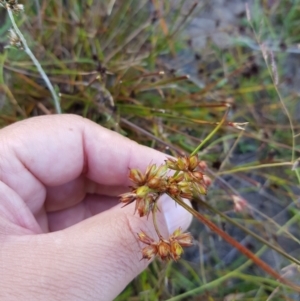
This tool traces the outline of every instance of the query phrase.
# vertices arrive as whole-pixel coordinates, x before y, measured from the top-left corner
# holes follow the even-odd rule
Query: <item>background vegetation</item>
[[[300,199],[298,158],[300,150],[299,51],[300,34],[299,29],[300,1],[249,1],[249,11],[244,10],[235,15],[235,25],[220,28],[220,20],[210,15],[211,1],[139,0],[125,0],[87,1],[73,0],[57,1],[51,0],[35,1],[25,2],[25,13],[15,16],[16,20],[30,47],[58,92],[63,113],[79,114],[144,144],[173,155],[191,152],[226,115],[226,120],[216,135],[200,150],[199,155],[209,166],[208,174],[215,180],[206,198],[208,203],[236,222],[253,231],[288,254],[299,259],[299,235],[300,217],[298,208]],[[298,300],[299,296],[269,277],[260,269],[196,220],[191,228],[196,244],[186,252],[185,259],[176,264],[155,262],[126,288],[117,300]],[[0,127],[28,117],[56,113],[51,95],[39,73],[24,51],[8,46],[7,32],[11,26],[5,10],[0,9]],[[195,207],[253,252],[257,254],[281,274],[297,283],[299,275],[295,264],[255,239],[217,214],[213,214],[195,203]],[[201,33],[205,46],[199,46],[199,36],[191,34],[195,20],[205,12],[214,21],[214,28],[206,27],[206,34]],[[230,39],[221,47],[213,34],[221,31],[227,33]],[[241,124],[242,130],[232,122]]]

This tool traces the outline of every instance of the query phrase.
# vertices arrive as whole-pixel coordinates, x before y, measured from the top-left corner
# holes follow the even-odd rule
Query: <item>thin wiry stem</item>
[[[115,4],[116,0],[111,0],[108,5],[107,8],[107,14],[108,16],[112,14],[111,13]]]
[[[292,148],[291,163],[295,164],[295,156],[296,148],[295,133],[293,121],[289,111],[286,105],[278,88],[278,74],[273,52],[268,49],[267,48],[264,43],[261,43],[260,39],[255,30],[252,22],[250,17],[248,20],[251,27],[254,33],[255,38],[259,46],[263,56],[267,69],[273,83],[274,88],[279,98],[280,103],[283,109],[283,110],[287,117],[290,125],[291,134],[292,138]],[[300,182],[300,174],[298,170],[299,169],[295,169],[296,176],[298,180],[299,184]],[[271,69],[268,62],[268,54],[272,55],[271,56]],[[246,5],[246,11],[249,10]]]
[[[225,121],[229,112],[229,107],[228,107],[221,121],[221,122],[218,123],[216,128],[199,144],[194,150],[191,154],[190,156],[192,156],[198,153],[198,152],[207,141],[219,130]]]
[[[156,215],[158,208],[157,210],[157,205],[155,202],[155,204],[152,211],[153,223],[155,230],[159,238],[162,239],[163,237],[160,232],[158,226],[157,222]]]
[[[235,173],[240,172],[252,170],[267,168],[279,167],[284,166],[293,166],[293,163],[291,162],[275,162],[277,163],[272,163],[253,165],[246,165],[229,170],[225,171],[221,171],[216,173],[218,176],[226,174],[226,175]]]
[[[60,114],[62,113],[60,105],[59,98],[55,90],[48,77],[41,66],[39,62],[34,55],[28,46],[25,38],[19,29],[14,19],[13,13],[11,9],[8,4],[6,6],[8,13],[10,19],[14,30],[18,36],[22,43],[23,48],[26,53],[31,59],[34,64],[38,70],[40,74],[44,80],[48,88],[52,95],[55,107],[57,113]]]
[[[210,210],[216,214],[220,216],[230,223],[241,229],[249,235],[253,237],[265,245],[266,245],[280,254],[291,261],[295,263],[299,266],[300,265],[300,261],[295,258],[282,250],[282,249],[272,244],[268,241],[259,235],[255,233],[241,224],[237,222],[233,219],[229,217],[225,214],[221,212],[206,202],[205,203],[202,199],[198,198],[197,200],[203,207],[207,207]]]
[[[238,242],[228,234],[218,227],[212,222],[202,214],[196,211],[187,204],[180,198],[174,198],[171,194],[167,194],[172,198],[180,205],[184,208],[194,216],[206,226],[208,227],[215,233],[226,241],[233,246],[244,255],[250,259],[267,273],[282,283],[287,285],[294,289],[295,291],[300,292],[300,287],[297,285],[284,278],[276,271],[254,254]],[[294,262],[295,262],[295,258],[292,258]],[[271,247],[274,248],[274,246]],[[209,207],[212,208],[214,207]],[[286,253],[285,256],[286,258]]]

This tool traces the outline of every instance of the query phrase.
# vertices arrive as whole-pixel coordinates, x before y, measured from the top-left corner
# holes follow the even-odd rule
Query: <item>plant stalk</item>
[[[19,29],[14,19],[13,13],[8,4],[6,6],[8,13],[10,19],[14,30],[20,39],[24,48],[24,50],[26,53],[30,58],[38,70],[40,74],[44,80],[48,88],[52,95],[56,111],[59,115],[63,112],[61,110],[59,98],[55,90],[48,77],[41,66],[39,62],[34,55],[28,46],[25,38]]]

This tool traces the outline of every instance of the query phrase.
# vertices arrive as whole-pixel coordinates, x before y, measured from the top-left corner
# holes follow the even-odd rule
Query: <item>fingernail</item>
[[[192,215],[185,209],[179,205],[172,199],[165,195],[160,198],[159,202],[161,211],[164,213],[165,219],[167,224],[168,230],[170,234],[180,227],[185,231],[189,226],[191,223],[192,219]],[[189,200],[185,202],[189,203]]]

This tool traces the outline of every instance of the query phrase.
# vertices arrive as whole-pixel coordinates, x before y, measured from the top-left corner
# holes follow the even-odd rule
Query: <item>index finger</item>
[[[0,154],[4,147],[6,151],[5,162],[0,162],[1,166],[6,163],[10,165],[17,160],[23,167],[23,171],[20,165],[17,174],[12,173],[6,176],[22,178],[22,173],[28,171],[43,184],[47,186],[52,186],[61,185],[70,181],[76,178],[83,173],[90,179],[100,184],[107,185],[128,185],[128,168],[138,168],[144,170],[150,162],[162,163],[166,157],[164,154],[150,148],[140,145],[117,133],[106,129],[87,119],[74,115],[52,115],[32,118],[12,125],[0,131],[0,137],[2,141],[0,145]]]
[[[82,174],[99,184],[116,186],[129,184],[128,175],[129,168],[138,168],[144,171],[150,162],[163,163],[166,155],[147,147],[140,145],[117,133],[106,129],[91,121],[75,115],[53,115],[33,118],[19,122],[0,130],[0,179],[21,195],[32,194],[32,185],[56,186],[68,183]]]

